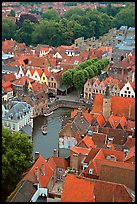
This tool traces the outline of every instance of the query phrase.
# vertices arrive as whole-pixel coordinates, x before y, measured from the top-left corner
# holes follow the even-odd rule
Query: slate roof
[[[5,73],[9,72],[14,73],[18,73],[18,71],[19,67],[13,66],[2,65],[2,72],[5,71]]]
[[[75,117],[72,123],[72,128],[74,131],[78,131],[82,134],[86,134],[88,130],[92,129],[91,128],[91,125],[89,123],[86,119],[81,112],[78,112],[78,113]]]
[[[21,182],[19,186],[17,186],[15,190],[18,189],[12,197],[10,201],[11,202],[30,202],[30,201],[32,197],[36,191],[36,190],[33,185],[33,182],[32,182],[28,180],[25,180]]]
[[[20,131],[22,134],[26,134],[31,137],[32,137],[33,128],[28,124],[26,125],[22,128],[21,127]]]
[[[22,117],[25,113],[26,112],[31,110],[31,106],[25,102],[13,101],[12,100],[12,105],[11,109],[7,112],[4,118],[7,119],[9,119],[10,116],[12,116],[12,120],[19,120],[19,118],[17,118],[21,115]]]

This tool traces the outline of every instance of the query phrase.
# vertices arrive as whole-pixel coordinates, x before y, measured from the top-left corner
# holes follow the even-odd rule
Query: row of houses
[[[123,83],[125,82],[120,81],[117,79],[111,78],[113,77],[108,77],[104,80],[100,81],[97,76],[96,78],[89,79],[84,85],[84,98],[90,100],[94,99],[95,98],[95,94],[99,94],[97,93],[104,95],[105,92],[107,87],[109,87],[110,93],[113,96],[130,97],[135,98],[135,81],[131,82]]]
[[[101,96],[97,94],[95,98],[94,108],[91,112],[85,109],[75,109],[71,114],[71,118],[63,122],[61,131],[59,133],[59,152],[55,149],[53,155],[47,161],[37,151],[35,154],[34,162],[30,168],[24,172],[23,176],[16,189],[8,199],[11,202],[20,202],[25,200],[27,202],[38,202],[43,201],[52,202],[50,201],[59,202],[119,202],[135,202],[135,137],[134,133],[135,123],[135,112],[134,105],[135,99],[130,97],[130,99],[114,96],[111,100],[112,105],[111,109],[113,112],[108,119],[103,116],[106,114],[99,114],[98,106],[98,102],[97,98]],[[128,115],[122,116],[122,114],[127,112],[131,103],[131,118],[128,118]],[[61,149],[67,150],[65,158],[61,157]],[[119,101],[122,106],[122,111],[118,107]],[[104,97],[104,102],[108,101],[109,97]],[[104,103],[103,107],[108,109]],[[114,110],[118,111],[117,116]]]

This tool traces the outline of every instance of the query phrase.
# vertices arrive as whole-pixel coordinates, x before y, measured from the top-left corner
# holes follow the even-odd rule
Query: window
[[[100,92],[101,94],[101,89]]]
[[[133,98],[134,98],[133,94],[132,97]]]
[[[91,88],[89,88],[89,92],[91,92]]]
[[[127,93],[127,91],[124,92]]]
[[[56,83],[54,83],[54,88],[56,88]]]
[[[36,74],[35,77],[36,78],[37,78]]]
[[[13,130],[15,130],[15,124],[13,124]]]
[[[129,90],[129,87],[127,87],[127,90]]]
[[[49,88],[50,86],[50,81],[49,83]]]
[[[123,94],[120,95],[123,97]]]
[[[90,168],[89,170],[89,174],[92,174],[93,172],[93,168]]]
[[[62,168],[58,168],[58,171],[61,172],[62,172]]]
[[[130,95],[127,96],[130,97]]]
[[[53,81],[53,78],[51,78],[51,81]]]
[[[126,93],[125,96],[126,97],[127,97]]]
[[[45,80],[45,77],[43,77],[43,80]]]
[[[128,91],[129,95],[131,92],[132,91]]]

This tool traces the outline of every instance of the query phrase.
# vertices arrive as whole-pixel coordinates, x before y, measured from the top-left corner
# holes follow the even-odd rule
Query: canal
[[[59,134],[58,134],[61,129],[62,121],[65,115],[67,114],[71,115],[70,114],[73,109],[64,108],[60,108],[56,110],[55,110],[52,115],[48,116],[49,117],[40,116],[34,119],[33,124],[33,150],[32,154],[34,158],[34,152],[40,152],[41,155],[46,159],[53,155],[53,150],[56,149],[58,150],[58,140]],[[43,124],[47,124],[47,134],[45,135],[43,135],[41,131],[41,127]]]

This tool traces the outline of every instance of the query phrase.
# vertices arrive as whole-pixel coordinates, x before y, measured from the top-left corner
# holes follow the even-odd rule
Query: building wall
[[[129,82],[128,83],[127,82],[123,88],[122,88],[120,92],[120,96],[125,97],[135,98],[135,93],[131,86]]]

